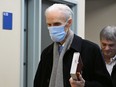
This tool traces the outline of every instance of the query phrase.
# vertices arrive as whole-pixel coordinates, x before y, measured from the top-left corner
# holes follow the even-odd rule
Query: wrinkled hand
[[[81,80],[74,80],[73,81],[72,76],[69,80],[71,87],[84,87],[85,85],[85,80],[83,79],[81,74],[80,73],[79,78]]]

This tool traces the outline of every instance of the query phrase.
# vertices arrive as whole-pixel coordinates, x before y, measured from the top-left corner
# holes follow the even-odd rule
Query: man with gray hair
[[[100,33],[100,40],[101,48],[103,55],[106,65],[108,71],[111,76],[113,84],[113,87],[116,87],[116,26],[107,26],[103,28]]]
[[[35,76],[34,83],[34,87],[112,87],[112,85],[110,75],[109,75],[105,66],[105,63],[102,57],[102,55],[99,46],[94,43],[83,39],[75,34],[74,33],[70,28],[72,23],[72,11],[67,5],[63,4],[53,4],[53,5],[47,8],[45,12],[46,22],[49,33],[53,43],[48,46],[48,47],[44,49],[41,55],[41,59]],[[71,65],[73,57],[73,54],[78,52],[80,53],[82,62],[83,62],[82,73],[79,73],[79,80],[72,79],[71,75],[70,74]]]

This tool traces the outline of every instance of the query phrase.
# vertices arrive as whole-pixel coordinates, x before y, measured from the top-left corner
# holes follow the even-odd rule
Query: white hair
[[[55,11],[53,10],[60,11],[64,14],[64,15],[66,18],[67,19],[72,18],[73,13],[69,6],[68,6],[65,4],[53,4],[53,5],[47,8],[45,12],[45,14],[46,16],[49,11]]]

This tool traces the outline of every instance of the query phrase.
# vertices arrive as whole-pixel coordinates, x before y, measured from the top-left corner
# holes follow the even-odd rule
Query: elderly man
[[[53,43],[46,48],[44,50],[41,55],[41,59],[35,76],[34,83],[34,87],[112,87],[112,85],[110,77],[105,66],[104,60],[103,60],[101,52],[99,47],[95,44],[89,41],[85,40],[78,36],[73,33],[70,28],[72,23],[72,11],[67,5],[63,4],[53,4],[53,5],[47,8],[45,12],[46,22],[50,36],[53,41]],[[71,66],[73,55],[75,52],[79,52],[83,63],[82,72],[79,76],[79,80],[75,80],[71,78],[70,73]]]
[[[116,87],[116,26],[107,26],[103,28],[100,33],[100,38],[101,48],[103,55],[106,65],[108,71],[111,76],[113,84],[113,87]]]

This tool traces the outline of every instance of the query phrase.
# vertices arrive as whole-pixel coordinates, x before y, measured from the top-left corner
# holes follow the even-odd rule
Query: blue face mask
[[[67,33],[65,31],[65,25],[60,25],[62,26],[56,26],[48,27],[49,32],[52,40],[55,42],[60,42],[64,40],[66,36]]]

